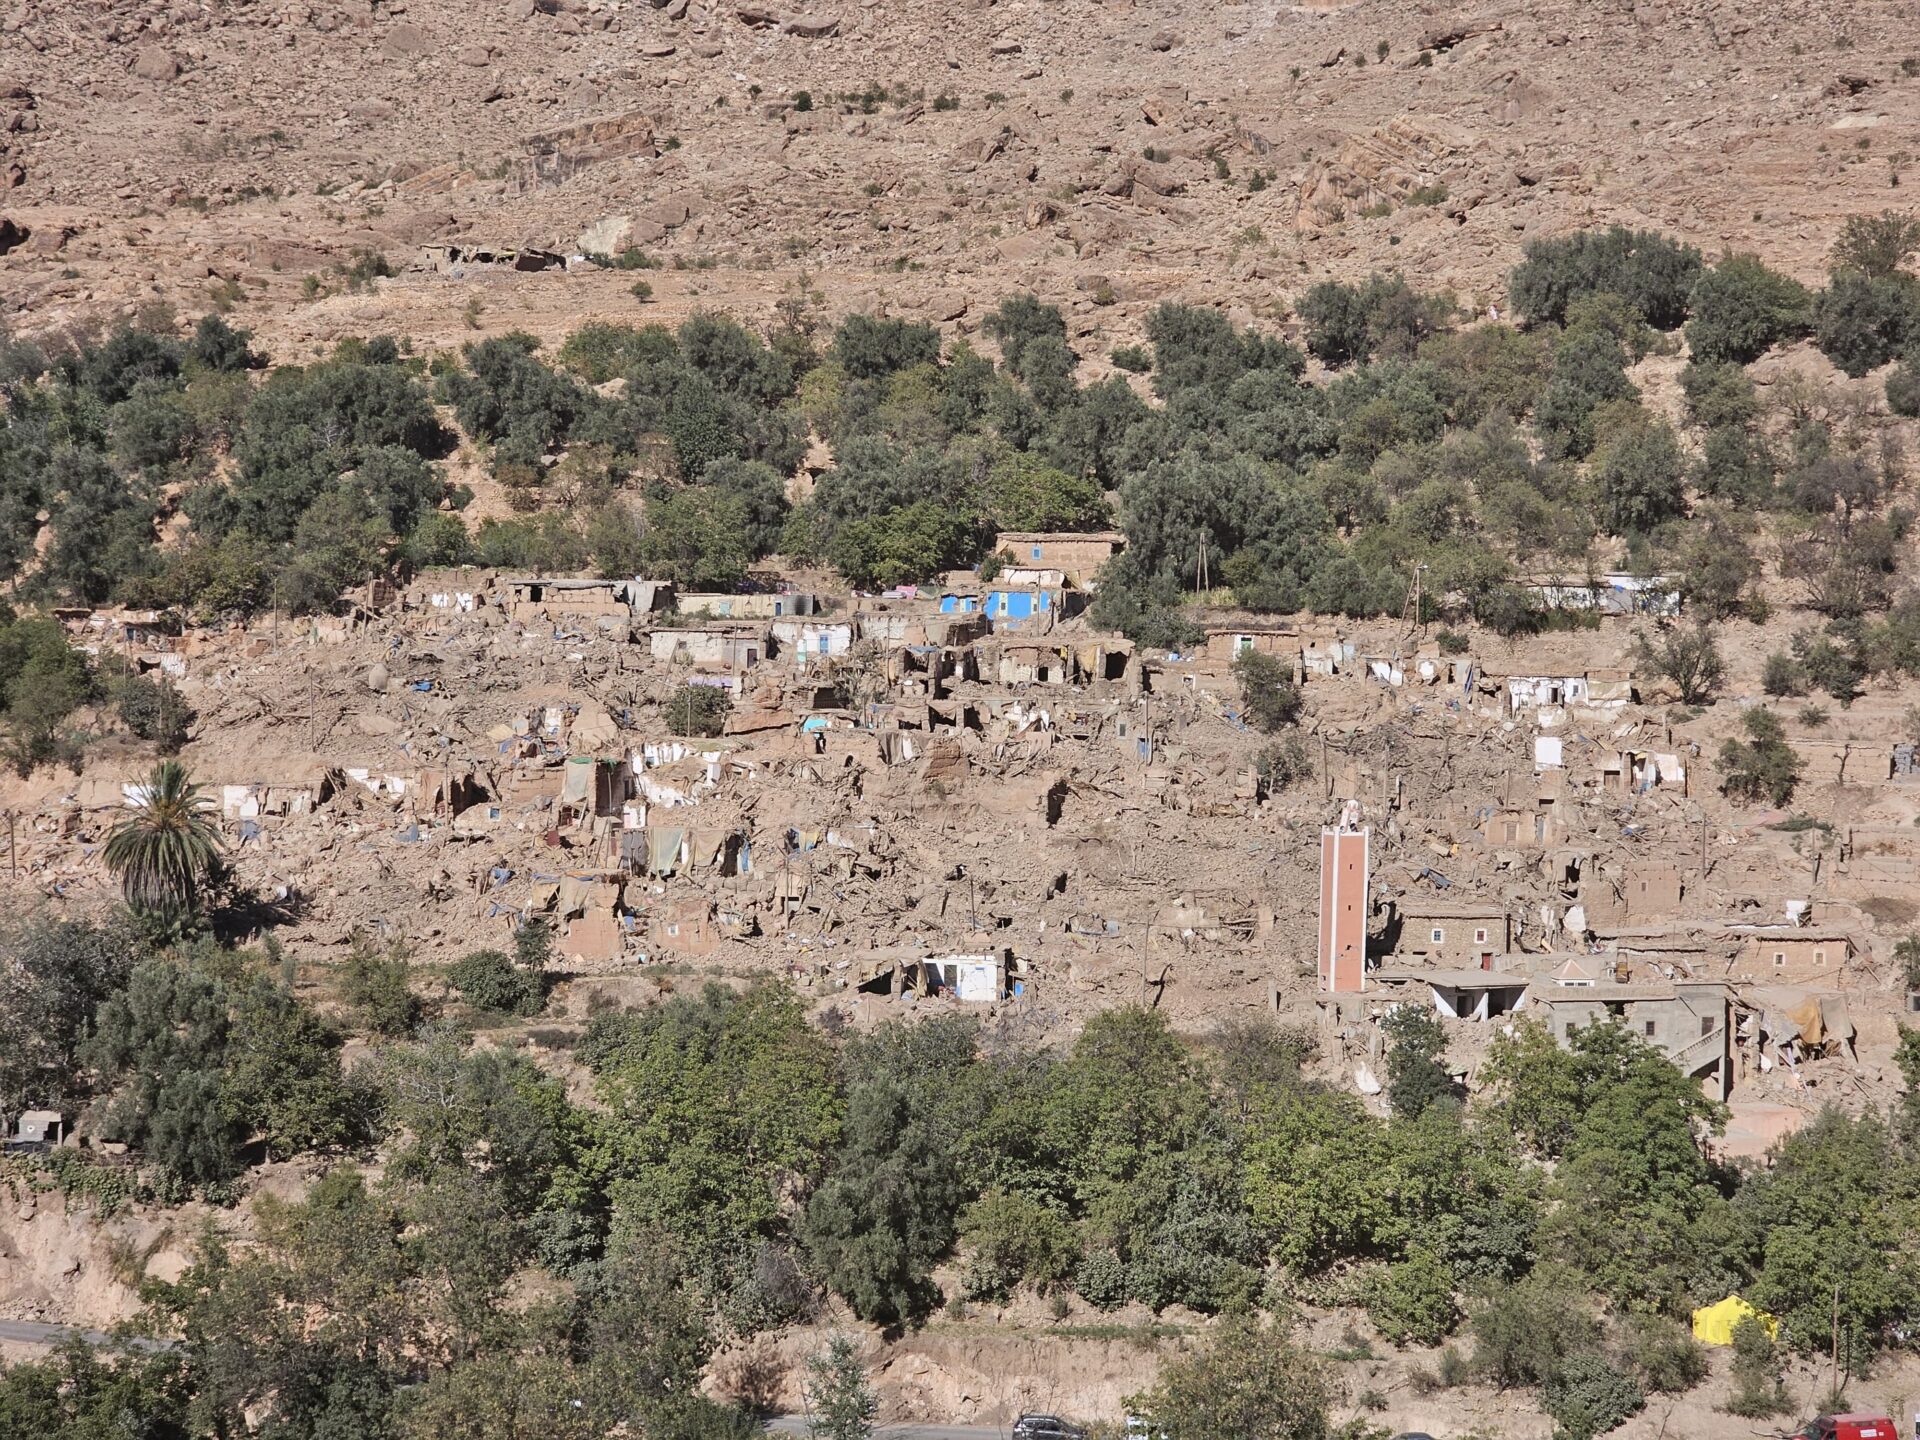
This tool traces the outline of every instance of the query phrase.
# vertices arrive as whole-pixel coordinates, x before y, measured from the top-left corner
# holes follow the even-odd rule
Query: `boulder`
[[[633,226],[632,218],[626,215],[610,214],[594,222],[579,234],[577,245],[580,251],[587,254],[614,255],[632,244]]]
[[[180,74],[180,65],[173,55],[165,49],[156,45],[147,45],[138,50],[133,67],[133,72],[138,78],[156,83],[170,82]]]
[[[826,38],[836,33],[842,21],[838,15],[810,14],[796,14],[785,18],[780,27],[784,33],[802,38]]]
[[[435,47],[431,38],[423,28],[409,22],[403,22],[394,26],[382,43],[382,51],[391,58],[402,59],[416,58],[431,53]]]

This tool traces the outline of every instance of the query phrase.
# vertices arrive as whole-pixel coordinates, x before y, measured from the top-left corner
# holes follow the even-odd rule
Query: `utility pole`
[[[7,814],[9,849],[9,862],[10,874],[13,878],[17,878],[17,865],[15,847],[15,825],[16,815],[13,810],[9,810]]]
[[[1829,1396],[1836,1396],[1838,1392],[1839,1299],[1840,1285],[1836,1281],[1833,1291],[1832,1316],[1832,1345]]]

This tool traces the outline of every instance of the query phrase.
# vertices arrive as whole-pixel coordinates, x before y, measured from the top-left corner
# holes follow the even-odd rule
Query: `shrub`
[[[1589,1440],[1614,1429],[1645,1406],[1645,1394],[1632,1379],[1598,1356],[1578,1355],[1567,1360],[1543,1388],[1542,1406],[1557,1423],[1556,1436],[1568,1440]]]
[[[959,1232],[966,1259],[962,1282],[968,1299],[1005,1299],[1019,1284],[1030,1283],[1044,1290],[1062,1282],[1072,1273],[1080,1252],[1071,1225],[1056,1212],[1023,1195],[995,1189],[987,1192],[966,1209],[959,1221]]]
[[[1074,1288],[1087,1303],[1103,1310],[1117,1309],[1128,1300],[1130,1292],[1126,1263],[1110,1249],[1089,1250],[1082,1258],[1074,1273]]]
[[[1720,789],[1732,798],[1751,804],[1763,800],[1778,808],[1791,798],[1802,767],[1799,759],[1785,741],[1780,721],[1768,711],[1756,709],[1747,712],[1742,720],[1749,738],[1744,741],[1732,739],[1723,742],[1719,763],[1724,775]]]
[[[1298,733],[1291,733],[1265,747],[1256,757],[1255,766],[1258,776],[1271,792],[1287,789],[1313,774],[1313,763],[1304,741]]]
[[[421,1003],[411,990],[411,963],[404,943],[397,941],[383,953],[370,936],[357,932],[350,955],[339,971],[339,989],[342,1000],[359,1012],[366,1027],[383,1036],[396,1037],[410,1033],[420,1018]]]
[[[1381,1025],[1388,1048],[1386,1057],[1388,1098],[1394,1114],[1415,1118],[1437,1102],[1456,1097],[1453,1079],[1441,1061],[1446,1048],[1446,1035],[1434,1013],[1405,1004],[1392,1011]]]
[[[1764,1418],[1782,1413],[1789,1408],[1777,1346],[1763,1322],[1754,1316],[1746,1316],[1735,1326],[1732,1338],[1733,1356],[1731,1370],[1734,1388],[1725,1407],[1730,1413],[1751,1418]]]
[[[1143,1416],[1147,1433],[1178,1437],[1231,1437],[1235,1440],[1325,1440],[1331,1431],[1328,1410],[1331,1393],[1326,1371],[1319,1359],[1291,1345],[1283,1326],[1262,1327],[1257,1319],[1242,1316],[1218,1326],[1203,1348],[1169,1358],[1152,1392],[1127,1399],[1128,1410]]]
[[[1830,636],[1801,631],[1793,637],[1792,646],[1801,672],[1810,684],[1845,704],[1857,696],[1864,668],[1857,656]]]
[[[449,981],[468,1003],[477,1009],[503,1014],[536,1015],[544,1004],[543,987],[538,976],[518,969],[505,953],[490,949],[471,952],[453,965],[448,972]]]
[[[1696,363],[1749,363],[1778,343],[1804,333],[1808,327],[1811,299],[1807,290],[1796,281],[1769,269],[1751,254],[1729,254],[1699,276],[1689,296],[1691,315],[1684,331]]]
[[[1846,221],[1832,248],[1829,264],[1834,271],[1855,270],[1869,277],[1890,276],[1901,270],[1910,256],[1920,249],[1920,219],[1911,214],[1888,210],[1877,216],[1853,216]]]
[[[1659,1393],[1678,1393],[1693,1389],[1710,1371],[1706,1352],[1682,1323],[1660,1316],[1636,1315],[1629,1317],[1619,1355],[1624,1366],[1636,1376],[1644,1390]]]
[[[1240,685],[1247,715],[1259,729],[1271,731],[1296,723],[1302,707],[1301,693],[1293,681],[1289,667],[1276,657],[1255,651],[1247,651],[1233,660],[1233,672]]]
[[[731,698],[719,687],[689,684],[676,690],[666,705],[666,722],[672,734],[693,737],[715,737],[724,733],[725,721],[731,709]]]
[[[1634,656],[1636,663],[1646,670],[1673,683],[1683,704],[1696,705],[1708,702],[1724,680],[1725,665],[1711,631],[1702,623],[1686,629],[1668,632],[1655,647],[1643,633],[1636,637]]]
[[[1591,1349],[1599,1340],[1599,1327],[1586,1308],[1583,1298],[1559,1277],[1539,1268],[1523,1279],[1495,1290],[1470,1320],[1473,1339],[1472,1367],[1500,1387],[1541,1385],[1557,1373],[1568,1356]]]
[[[1511,277],[1510,293],[1515,309],[1531,323],[1564,323],[1570,303],[1587,295],[1609,291],[1625,300],[1648,324],[1663,330],[1675,328],[1686,318],[1688,297],[1703,265],[1699,251],[1652,232],[1636,232],[1615,226],[1530,242]]]
[[[1776,650],[1767,657],[1762,670],[1762,687],[1766,694],[1776,697],[1795,696],[1805,693],[1806,679],[1799,665],[1791,655]]]
[[[1127,345],[1114,348],[1110,353],[1110,359],[1115,366],[1130,373],[1143,374],[1148,373],[1152,368],[1152,354],[1146,347],[1138,345]]]
[[[1685,488],[1689,465],[1670,427],[1663,421],[1634,424],[1609,440],[1594,461],[1594,476],[1599,488],[1603,520],[1614,535],[1644,534],[1664,522],[1686,513]]]
[[[1812,314],[1816,344],[1847,375],[1858,378],[1894,358],[1920,337],[1920,283],[1905,274],[1873,277],[1857,272],[1843,272],[1832,276],[1828,288],[1814,298]]]
[[[128,675],[111,687],[116,709],[121,719],[136,736],[153,743],[162,754],[176,754],[186,742],[196,713],[182,698],[169,679]]]
[[[1893,413],[1908,418],[1920,417],[1920,364],[1909,354],[1888,375],[1885,385],[1885,394],[1888,407]]]
[[[1741,365],[1728,361],[1703,361],[1697,357],[1681,373],[1680,379],[1689,417],[1694,423],[1709,430],[1730,426],[1745,426],[1759,413],[1754,383]]]
[[[1454,1280],[1450,1268],[1428,1250],[1414,1249],[1405,1259],[1389,1264],[1367,1287],[1365,1301],[1370,1318],[1383,1336],[1396,1345],[1410,1343],[1433,1346],[1451,1334],[1459,1320],[1459,1310],[1454,1298]]]

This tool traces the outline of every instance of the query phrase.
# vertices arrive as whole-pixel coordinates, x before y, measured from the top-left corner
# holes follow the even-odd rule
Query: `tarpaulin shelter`
[[[1695,1338],[1706,1344],[1728,1346],[1733,1343],[1733,1332],[1740,1323],[1749,1318],[1757,1318],[1765,1328],[1770,1338],[1777,1338],[1779,1323],[1775,1317],[1760,1311],[1737,1295],[1730,1295],[1717,1303],[1692,1311],[1692,1331]]]

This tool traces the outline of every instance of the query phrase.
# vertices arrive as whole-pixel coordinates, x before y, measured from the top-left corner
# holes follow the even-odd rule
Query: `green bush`
[[[1782,1377],[1782,1363],[1775,1341],[1769,1334],[1765,1323],[1755,1316],[1747,1316],[1737,1323],[1733,1332],[1733,1356],[1731,1371],[1734,1388],[1724,1408],[1736,1415],[1751,1418],[1765,1418],[1787,1412],[1790,1407]]]
[[[1395,1344],[1437,1345],[1451,1334],[1459,1323],[1460,1311],[1454,1297],[1454,1278],[1450,1269],[1428,1250],[1414,1250],[1404,1259],[1389,1264],[1368,1285],[1365,1301],[1370,1319],[1385,1338]]]
[[[1815,339],[1821,351],[1849,376],[1857,378],[1897,357],[1920,339],[1920,282],[1904,274],[1870,277],[1854,270],[1832,275],[1828,288],[1814,298],[1812,315]]]
[[[1259,730],[1273,731],[1297,723],[1302,707],[1301,692],[1293,680],[1291,667],[1276,657],[1248,649],[1232,661],[1234,674],[1240,685],[1247,716]]]
[[[1071,1225],[1056,1212],[1023,1195],[996,1189],[988,1191],[966,1209],[959,1220],[959,1235],[966,1261],[962,1281],[968,1299],[1006,1299],[1020,1284],[1029,1283],[1044,1291],[1071,1277],[1081,1252]]]
[[[537,1014],[544,1005],[544,988],[539,977],[517,968],[509,957],[500,951],[487,949],[471,952],[453,964],[448,971],[448,981],[471,1006],[484,1011],[525,1016]]]
[[[676,735],[709,738],[723,734],[727,716],[731,710],[731,699],[727,692],[715,686],[688,684],[675,690],[666,705],[666,722],[670,732]]]
[[[1627,1319],[1620,1349],[1620,1361],[1646,1391],[1656,1393],[1682,1393],[1695,1387],[1710,1373],[1707,1352],[1683,1323],[1662,1316],[1634,1315]]]
[[[1723,774],[1721,789],[1727,796],[1751,804],[1763,800],[1776,807],[1783,806],[1792,797],[1803,764],[1784,740],[1784,732],[1777,718],[1767,711],[1756,709],[1748,711],[1743,718],[1748,740],[1724,740],[1718,761]]]
[[[1591,1440],[1614,1429],[1645,1406],[1645,1395],[1636,1383],[1601,1357],[1590,1355],[1575,1355],[1566,1360],[1542,1388],[1541,1405],[1556,1422],[1556,1436],[1563,1440]]]
[[[1771,270],[1750,254],[1728,254],[1697,278],[1689,299],[1691,315],[1684,330],[1695,364],[1748,364],[1773,346],[1806,333],[1809,325],[1811,297],[1800,283]]]
[[[1541,1386],[1548,1382],[1571,1356],[1592,1350],[1600,1338],[1600,1328],[1587,1308],[1585,1301],[1563,1276],[1540,1269],[1521,1280],[1495,1289],[1470,1318],[1470,1330],[1474,1340],[1473,1369],[1500,1387]]]
[[[1785,652],[1776,651],[1769,654],[1764,662],[1762,676],[1762,687],[1766,694],[1776,697],[1804,695],[1806,688],[1806,677],[1793,657]]]
[[[382,1036],[397,1037],[410,1033],[418,1022],[423,1007],[411,988],[411,961],[404,942],[396,941],[383,951],[371,936],[356,932],[350,954],[339,970],[338,982],[341,998],[358,1012],[365,1026]]]
[[[1571,303],[1591,294],[1610,292],[1624,299],[1646,323],[1662,330],[1674,329],[1686,319],[1688,299],[1703,265],[1699,251],[1651,232],[1636,232],[1617,226],[1528,242],[1521,264],[1511,274],[1509,290],[1514,308],[1531,323],[1564,323]]]
[[[154,744],[161,754],[176,754],[186,742],[197,714],[167,678],[127,675],[112,684],[110,691],[120,718],[135,735]]]

